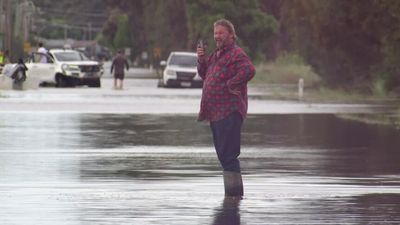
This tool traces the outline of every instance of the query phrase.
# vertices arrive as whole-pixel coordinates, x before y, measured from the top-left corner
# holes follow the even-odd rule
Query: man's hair
[[[43,47],[43,43],[41,42],[39,42],[38,45],[39,47]]]
[[[229,20],[225,19],[220,19],[215,22],[214,23],[214,29],[217,26],[223,26],[227,28],[229,33],[233,35],[233,39],[236,40],[237,37],[236,34],[234,26]]]

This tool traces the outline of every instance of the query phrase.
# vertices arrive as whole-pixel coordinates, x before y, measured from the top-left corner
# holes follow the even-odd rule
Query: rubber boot
[[[225,171],[223,172],[224,182],[225,192],[225,196],[234,197],[242,197],[243,195],[243,186],[242,177],[240,172]]]

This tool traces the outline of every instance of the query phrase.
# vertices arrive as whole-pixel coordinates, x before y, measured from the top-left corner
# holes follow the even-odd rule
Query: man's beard
[[[216,41],[217,48],[220,48],[218,49],[222,48],[228,44],[229,40],[227,39],[222,39],[218,41]]]

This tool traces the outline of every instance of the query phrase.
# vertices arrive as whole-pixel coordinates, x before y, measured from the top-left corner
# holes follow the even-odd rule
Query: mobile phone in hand
[[[197,48],[201,48],[204,49],[204,44],[202,40],[199,40],[197,46]]]

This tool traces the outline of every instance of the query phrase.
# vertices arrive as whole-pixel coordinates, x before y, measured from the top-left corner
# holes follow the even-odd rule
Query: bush
[[[380,97],[385,97],[387,94],[386,87],[386,83],[384,79],[382,78],[378,78],[373,82],[372,87],[372,91],[373,95]]]
[[[297,54],[291,53],[284,53],[277,58],[274,62],[268,63],[261,63],[256,66],[256,75],[254,79],[254,83],[260,83],[283,84],[297,84],[299,79],[303,78],[306,86],[315,86],[321,84],[321,78],[312,70],[311,66],[306,64],[302,57]]]

